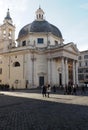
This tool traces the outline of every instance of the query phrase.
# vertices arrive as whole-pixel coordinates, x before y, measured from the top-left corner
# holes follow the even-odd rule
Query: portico
[[[72,54],[73,56],[70,55],[69,50],[68,53],[68,57],[64,54],[67,53],[64,47],[64,51],[61,50],[62,53],[63,51],[62,57],[60,54],[58,57],[58,52],[55,52],[55,54],[51,52],[52,56],[52,58],[48,58],[48,83],[50,83],[52,85],[57,84],[59,86],[63,85],[62,86],[64,87],[65,85],[72,84],[70,85],[74,84],[78,84],[78,71],[77,67],[78,69],[77,62],[77,57],[73,54]],[[72,46],[73,45],[69,46],[72,47]]]

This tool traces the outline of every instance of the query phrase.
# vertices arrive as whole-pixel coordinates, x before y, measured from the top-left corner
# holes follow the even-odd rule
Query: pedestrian
[[[47,89],[48,98],[49,98],[51,90],[51,88],[50,84],[48,84]]]
[[[78,94],[76,92],[76,85],[73,84],[73,90],[72,94],[76,94],[74,95]]]
[[[53,92],[56,92],[56,86],[54,84],[53,88]]]
[[[68,89],[67,85],[65,85],[64,90],[64,95],[67,94],[68,94]]]
[[[43,97],[46,97],[46,86],[44,84],[42,87],[42,93]]]
[[[72,88],[70,84],[68,86],[68,94],[71,94],[72,92]]]
[[[85,94],[85,89],[84,85],[82,85],[81,90],[81,94]]]

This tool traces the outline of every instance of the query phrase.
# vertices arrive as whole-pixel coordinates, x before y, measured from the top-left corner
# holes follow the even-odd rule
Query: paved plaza
[[[0,130],[88,130],[88,94],[84,95],[66,95],[59,93],[53,94],[55,93],[50,94],[50,98],[46,97],[42,97],[41,91],[29,90],[20,90],[18,91],[10,91],[4,92],[6,91],[0,91]]]

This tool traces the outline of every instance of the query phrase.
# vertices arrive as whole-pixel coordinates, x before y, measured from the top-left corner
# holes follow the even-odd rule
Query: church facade
[[[55,85],[59,86],[63,85],[64,86],[70,84],[68,83],[74,84],[78,84],[78,54],[79,52],[75,44],[71,42],[72,43],[65,44],[63,43],[64,41],[61,33],[59,29],[44,19],[44,11],[39,7],[36,12],[36,19],[32,22],[23,27],[19,32],[17,40],[17,45],[16,47],[15,38],[15,27],[13,24],[11,16],[10,18],[10,13],[8,9],[7,13],[2,25],[0,25],[0,84],[9,84],[11,88],[13,86],[15,86],[13,87],[17,89],[24,88],[31,88],[41,86],[45,84],[50,84],[51,86]]]

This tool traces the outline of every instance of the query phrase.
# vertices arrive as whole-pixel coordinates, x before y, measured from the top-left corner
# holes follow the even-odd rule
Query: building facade
[[[15,88],[27,88],[36,87],[40,86],[44,84],[58,85],[58,86],[62,85],[64,86],[70,84],[68,83],[74,84],[78,84],[78,52],[79,52],[75,44],[71,42],[72,43],[65,44],[63,43],[64,41],[61,33],[59,29],[44,19],[44,11],[39,7],[36,12],[36,19],[32,22],[24,26],[19,32],[17,40],[17,45],[16,47],[15,38],[15,27],[13,24],[11,16],[10,18],[10,13],[8,9],[7,14],[4,20],[2,25],[0,27],[0,84],[9,84],[11,88],[13,85],[14,87]]]
[[[79,60],[78,73],[79,85],[87,85],[88,87],[88,50],[84,50],[86,51],[81,51],[78,59]]]

